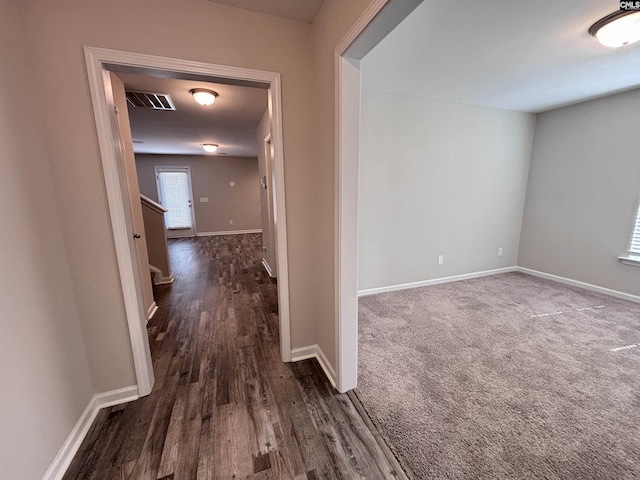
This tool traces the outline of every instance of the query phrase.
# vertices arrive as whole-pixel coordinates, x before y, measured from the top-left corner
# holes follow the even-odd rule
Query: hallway
[[[64,478],[70,479],[200,479],[380,479],[397,477],[347,395],[336,394],[314,359],[286,365],[280,360],[276,286],[260,264],[261,234],[173,239],[169,244],[174,284],[160,287],[157,292],[159,310],[148,326],[156,382],[152,394],[131,403],[105,409],[100,412]]]

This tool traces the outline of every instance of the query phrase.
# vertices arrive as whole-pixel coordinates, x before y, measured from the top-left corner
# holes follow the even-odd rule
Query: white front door
[[[194,210],[192,194],[190,170],[189,167],[155,167],[159,200],[162,206],[168,210],[165,214],[165,223],[167,230],[167,237],[171,238],[180,237],[191,237],[196,235]]]

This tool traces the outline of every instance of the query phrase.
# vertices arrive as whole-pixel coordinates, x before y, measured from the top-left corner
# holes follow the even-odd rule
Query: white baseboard
[[[292,349],[291,354],[292,362],[295,362],[317,357],[317,353],[318,345],[310,346]]]
[[[41,480],[60,480],[64,475],[96,417],[100,409],[132,401],[139,398],[137,386],[132,386],[94,395],[83,412],[68,436],[66,440]]]
[[[159,285],[170,284],[174,282],[174,278],[172,274],[168,277],[160,277],[158,276],[154,277],[154,281],[155,285]]]
[[[271,268],[265,258],[262,259],[262,264],[270,277],[272,278],[276,278],[275,277]]]
[[[150,264],[149,268],[153,275],[153,282],[155,285],[168,284],[173,283],[174,279],[172,275],[165,277],[163,274],[162,270]]]
[[[207,232],[199,232],[195,235],[199,237],[206,236],[217,236],[228,235],[247,234],[262,233],[262,229],[251,229],[249,230],[241,230],[229,231]]]
[[[358,297],[360,297],[382,293],[402,290],[422,287],[426,286],[477,278],[504,273],[519,271],[517,266],[503,268],[477,272],[453,276],[439,278],[422,281],[408,283],[360,290],[358,292]]]
[[[581,288],[619,298],[637,303],[640,303],[640,296],[630,294],[583,282],[555,275],[523,267],[517,267],[516,271],[538,277]]]
[[[155,301],[154,301],[147,311],[147,321],[150,321],[156,313],[157,312],[159,307],[158,306]]]
[[[336,374],[334,368],[327,359],[321,348],[316,344],[310,346],[293,349],[291,353],[293,362],[304,360],[312,358],[316,358],[333,387],[336,388]]]

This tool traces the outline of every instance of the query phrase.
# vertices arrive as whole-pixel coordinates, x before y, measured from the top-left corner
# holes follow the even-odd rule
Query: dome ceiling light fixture
[[[200,88],[192,89],[191,88],[190,92],[193,97],[195,101],[201,105],[206,106],[213,104],[218,94],[217,92],[211,90]]]
[[[640,11],[628,10],[619,10],[608,15],[594,23],[587,31],[598,40],[602,45],[613,48],[616,48],[632,44],[640,40]]]
[[[215,153],[219,146],[216,144],[203,144],[201,145],[204,150],[209,153]]]

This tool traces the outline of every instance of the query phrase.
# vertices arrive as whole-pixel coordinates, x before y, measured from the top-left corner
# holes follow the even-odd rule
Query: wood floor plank
[[[159,477],[164,477],[174,473],[178,462],[179,441],[182,436],[182,430],[185,423],[185,419],[188,397],[189,384],[185,383],[178,385],[169,423],[163,444],[161,457],[157,475]]]
[[[334,391],[314,359],[292,364],[283,363],[280,356],[277,293],[277,282],[269,277],[262,266],[260,235],[240,235],[171,240],[169,244],[174,283],[156,287],[158,312],[148,327],[156,383],[150,396],[100,412],[65,476],[65,480],[103,479],[132,480],[320,480],[397,478],[371,433],[348,397]]]
[[[198,457],[200,442],[200,436],[202,421],[202,386],[198,383],[191,383],[188,387],[186,412],[184,424],[182,428],[178,452],[177,464],[174,474],[176,478],[183,479],[197,479]]]
[[[261,456],[277,448],[277,444],[274,431],[271,412],[277,409],[266,379],[261,373],[263,364],[258,363],[258,350],[254,345],[240,349],[243,354],[243,370],[245,374],[245,381],[248,413],[251,425],[253,444],[252,448],[255,456]]]
[[[206,366],[204,377],[201,382],[202,388],[201,426],[200,433],[200,443],[198,455],[197,480],[208,480],[215,478],[216,472],[215,464],[216,444],[216,439],[219,435],[216,425],[216,376],[215,374],[216,364],[213,357],[209,359],[209,348],[207,348],[207,358],[209,360]]]
[[[155,479],[158,468],[160,463],[162,448],[166,439],[166,434],[173,407],[180,378],[180,370],[183,360],[181,357],[174,357],[160,398],[157,404],[139,457],[130,478],[137,480]]]
[[[216,408],[216,423],[218,427],[218,436],[216,446],[216,467],[215,478],[220,480],[234,478],[245,478],[253,473],[253,461],[248,446],[248,423],[245,410],[243,405],[227,403]]]

